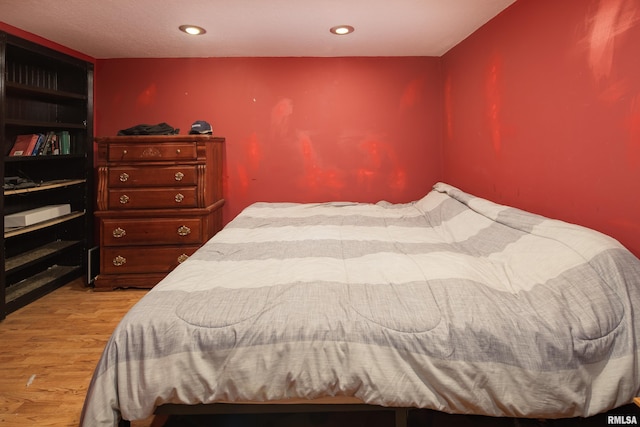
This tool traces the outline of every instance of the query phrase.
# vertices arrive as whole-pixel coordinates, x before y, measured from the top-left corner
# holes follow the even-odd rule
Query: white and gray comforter
[[[544,418],[589,416],[630,402],[640,391],[639,348],[640,312],[640,261],[612,238],[585,228],[492,203],[439,182],[422,200],[407,204],[368,204],[346,203],[294,204],[257,203],[247,208],[224,229],[156,286],[125,316],[107,344],[87,394],[82,422],[85,427],[116,426],[120,417],[131,420],[149,417],[157,406],[167,403],[260,402],[292,398],[312,399],[329,396],[351,396],[375,405],[428,408],[455,413]]]

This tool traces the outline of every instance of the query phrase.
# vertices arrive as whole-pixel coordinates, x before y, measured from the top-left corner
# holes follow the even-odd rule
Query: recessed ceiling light
[[[192,25],[183,25],[179,26],[179,29],[184,32],[191,35],[201,35],[206,33],[205,29],[201,27]]]
[[[337,26],[331,27],[329,31],[334,34],[339,35],[344,35],[352,33],[355,30],[353,26],[345,25],[341,25]]]

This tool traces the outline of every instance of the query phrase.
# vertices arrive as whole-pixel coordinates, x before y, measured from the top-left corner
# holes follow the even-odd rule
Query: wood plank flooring
[[[85,287],[79,279],[56,290],[33,303],[9,315],[0,324],[0,425],[9,427],[36,426],[77,427],[86,392],[94,369],[110,334],[123,316],[147,291],[134,289],[105,292],[95,292],[90,288]],[[132,423],[132,427],[151,427],[153,418],[143,421]]]

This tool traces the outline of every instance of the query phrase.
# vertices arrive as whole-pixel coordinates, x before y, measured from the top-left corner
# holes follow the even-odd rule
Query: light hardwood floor
[[[147,291],[133,289],[108,292],[95,292],[90,288],[84,287],[81,280],[77,280],[60,288],[10,315],[0,323],[0,426],[38,426],[75,427],[79,425],[80,415],[86,392],[94,369],[109,336],[121,318]],[[132,427],[151,427],[153,418],[144,421],[132,423]]]

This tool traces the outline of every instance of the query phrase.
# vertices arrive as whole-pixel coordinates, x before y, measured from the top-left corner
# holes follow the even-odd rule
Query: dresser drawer
[[[197,250],[199,246],[180,246],[176,247],[153,247],[141,249],[140,247],[106,247],[101,249],[101,274],[151,273],[168,273],[185,260]]]
[[[101,220],[101,230],[102,246],[152,245],[179,244],[203,244],[205,239],[205,232],[202,218],[162,218],[128,219],[109,218]]]
[[[169,142],[161,144],[146,143],[140,142],[141,143],[134,142],[132,143],[113,143],[109,145],[107,157],[108,162],[148,161],[197,160],[197,144],[194,142]]]
[[[110,188],[129,187],[156,186],[183,186],[196,185],[197,181],[196,165],[185,165],[181,166],[169,166],[165,167],[159,166],[133,167],[109,167],[107,180]]]
[[[108,208],[115,210],[142,209],[167,208],[186,208],[197,207],[197,187],[186,187],[184,188],[137,188],[115,189],[108,191]]]

